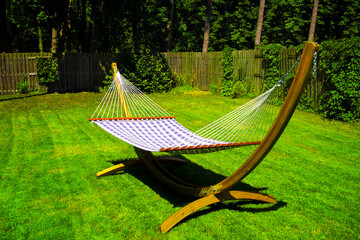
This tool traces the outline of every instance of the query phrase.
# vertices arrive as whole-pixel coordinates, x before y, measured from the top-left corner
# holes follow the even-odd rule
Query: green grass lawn
[[[54,94],[13,99],[5,96],[0,99],[0,239],[267,239],[359,239],[360,227],[360,125],[325,120],[313,113],[296,111],[287,128],[274,148],[261,164],[235,188],[259,191],[275,196],[277,204],[264,204],[237,201],[224,203],[206,208],[187,218],[166,234],[161,234],[157,227],[170,215],[194,199],[179,195],[161,184],[142,166],[125,173],[96,179],[95,173],[135,155],[131,147],[87,121],[104,94],[96,93]],[[150,96],[169,112],[176,116],[178,121],[190,129],[195,130],[223,115],[246,100],[230,99],[199,91],[187,92],[176,90],[171,93],[154,94]],[[243,163],[254,148],[197,155],[184,155],[190,162],[174,170],[177,174],[190,181],[205,184],[211,184],[232,173]]]

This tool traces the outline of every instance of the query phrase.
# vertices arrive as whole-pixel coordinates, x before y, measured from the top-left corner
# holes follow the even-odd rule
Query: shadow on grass
[[[216,173],[197,164],[189,160],[182,155],[176,155],[174,157],[186,160],[187,164],[176,166],[169,164],[162,165],[170,172],[181,179],[185,181],[196,185],[205,186],[216,184],[227,177],[217,173]],[[175,207],[182,207],[198,198],[183,195],[168,187],[161,182],[144,166],[140,166],[129,169],[124,172],[120,172],[114,175],[117,175],[126,173],[130,174],[148,186],[162,198],[165,199]],[[241,200],[234,203],[220,204],[226,206],[225,208],[229,209],[254,212],[265,211],[271,211],[286,205],[286,203],[278,202],[270,207],[267,207],[263,209],[238,207],[242,205],[250,203],[263,203],[256,201]],[[254,187],[246,183],[239,182],[230,189],[235,190],[254,192],[257,193],[268,190],[265,188]],[[125,162],[132,159],[124,159],[120,160],[112,161],[110,162],[115,165]]]
[[[190,220],[212,212],[226,209],[241,212],[247,212],[254,213],[274,211],[287,205],[287,202],[279,201],[274,204],[265,203],[260,201],[250,200],[235,200],[233,201],[220,202],[199,210],[188,216],[175,225],[174,227]],[[144,166],[134,167],[123,172],[116,174],[117,175],[127,173],[132,175],[145,184],[158,194],[161,198],[165,199],[176,208],[177,207],[182,207],[196,200],[196,198],[182,195],[166,186],[153,176],[149,170]],[[165,164],[163,165],[166,169],[174,174],[181,179],[196,185],[207,186],[217,183],[227,177],[216,173],[188,160],[183,155],[178,155],[177,158],[187,160],[187,164],[174,167],[174,165]],[[267,190],[267,188],[258,188],[242,182],[238,182],[231,190],[237,190],[253,192],[259,192]],[[133,159],[124,159],[122,160],[111,161],[112,164],[116,165]],[[264,207],[258,207],[262,205]]]
[[[37,96],[40,96],[48,94],[47,92],[42,92],[44,93],[28,94],[23,94],[7,95],[2,95],[0,98],[0,102],[4,101],[8,101],[18,99],[22,99],[29,98]]]

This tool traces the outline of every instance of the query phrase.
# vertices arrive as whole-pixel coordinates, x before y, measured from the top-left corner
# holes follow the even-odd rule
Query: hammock
[[[199,199],[186,205],[164,221],[160,226],[161,231],[165,233],[187,216],[202,208],[221,201],[246,199],[272,203],[276,202],[274,197],[266,194],[234,190],[228,190],[251,173],[270,151],[281,135],[291,118],[310,77],[312,68],[316,60],[316,53],[320,46],[312,42],[306,42],[292,83],[287,96],[275,120],[271,117],[274,112],[271,102],[272,97],[282,83],[282,79],[269,90],[244,105],[195,132],[189,130],[177,122],[174,118],[121,75],[113,63],[114,73],[114,80],[90,120],[111,134],[132,145],[139,158],[128,161],[109,168],[97,173],[97,177],[109,175],[133,167],[143,164],[162,182],[171,188],[185,195],[199,197]],[[208,186],[198,186],[184,181],[175,176],[163,167],[162,163],[184,164],[184,160],[171,157],[155,157],[151,152],[175,152],[184,151],[192,153],[215,151],[249,145],[259,145],[251,155],[233,174],[216,184]]]
[[[273,94],[281,85],[280,82],[269,90],[249,102],[199,130],[194,133],[186,128],[176,121],[174,117],[167,112],[143,93],[123,76],[119,72],[114,63],[114,79],[108,90],[93,115],[89,120],[96,124],[114,136],[136,147],[147,151],[156,152],[161,152],[182,151],[188,153],[201,153],[221,150],[231,147],[236,147],[252,145],[258,145],[268,130],[273,119],[273,105],[269,104],[269,100]],[[296,62],[290,70],[294,68],[298,61]]]

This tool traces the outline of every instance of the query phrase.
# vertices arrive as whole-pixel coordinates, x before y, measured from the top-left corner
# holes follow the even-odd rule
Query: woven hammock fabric
[[[252,145],[259,144],[259,142],[239,143],[233,143],[213,140],[202,137],[192,132],[180,124],[173,118],[157,118],[155,119],[126,119],[104,120],[91,120],[96,124],[114,136],[136,147],[153,152],[185,150],[199,150],[207,148],[212,148],[214,149],[222,147],[233,147],[245,145]]]

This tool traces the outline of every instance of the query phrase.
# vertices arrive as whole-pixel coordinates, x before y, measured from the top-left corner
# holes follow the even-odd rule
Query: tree
[[[254,46],[254,38],[256,30],[256,26],[258,11],[258,4],[251,0],[244,0],[240,1],[217,1],[212,10],[211,33],[210,37],[211,45],[208,50],[219,51],[223,50],[225,46],[229,46],[235,49],[252,49]]]
[[[255,44],[255,48],[258,45],[260,45],[261,35],[263,23],[264,10],[265,4],[265,0],[260,0],[259,12],[258,16],[258,20],[256,33]]]
[[[71,0],[66,0],[68,1],[62,1],[65,6],[65,8],[61,9],[61,14],[62,15],[58,14],[60,23],[61,23],[60,28],[58,41],[57,50],[59,52],[63,52],[65,51],[67,36],[70,29],[70,10],[72,3],[71,5]]]
[[[170,5],[169,18],[167,28],[168,32],[167,41],[167,52],[171,51],[170,50],[171,38],[171,31],[173,19],[174,5],[174,0],[170,0]]]
[[[77,1],[79,14],[80,16],[80,30],[79,28],[80,46],[81,52],[88,52],[88,47],[87,40],[88,42],[87,35],[87,12],[87,5],[88,1],[86,0],[80,0],[82,1]]]
[[[316,40],[320,42],[326,40],[333,40],[358,36],[360,32],[360,1],[348,0],[332,0],[325,4],[318,5],[318,13],[312,24],[309,14],[316,9],[317,0],[266,0],[266,12],[262,10],[265,0],[260,1],[246,0],[239,1],[219,0],[190,0],[182,1],[168,0],[164,1],[154,0],[134,0],[130,1],[102,0],[0,0],[0,51],[15,52],[50,51],[64,52],[135,52],[141,48],[150,48],[152,53],[168,51],[221,51],[227,45],[235,49],[251,49],[258,44],[280,43],[285,46],[295,46],[301,44],[308,37],[312,39],[309,29],[316,22]]]
[[[209,41],[210,31],[210,24],[212,8],[212,0],[208,0],[207,8],[206,13],[206,17],[204,31],[204,36],[202,52],[208,52]]]
[[[6,0],[0,0],[0,52],[6,52],[7,48],[7,26],[6,21],[7,23],[6,12]]]
[[[317,15],[318,9],[318,4],[319,0],[314,0],[314,5],[312,15],[310,27],[308,38],[308,41],[314,41],[315,28],[316,24]]]
[[[45,3],[49,12],[49,15],[51,15],[51,52],[55,53],[56,52],[64,52],[65,50],[66,38],[69,31],[70,25],[70,9],[72,5],[70,0],[63,0],[59,1],[53,0],[45,1]]]
[[[42,30],[40,25],[40,21],[38,19],[38,31],[39,47],[39,52],[41,52],[41,54],[44,50],[43,45],[43,41]]]
[[[57,30],[54,26],[52,29],[51,45],[51,51],[52,53],[56,53],[57,49],[57,44],[58,40],[57,35]]]
[[[312,10],[313,4],[308,2],[310,0],[270,0],[266,5],[266,10],[264,13],[264,17],[262,34],[261,41],[263,44],[276,43],[280,43],[285,46],[295,46],[300,44],[307,39],[308,32],[310,23],[309,14]]]

